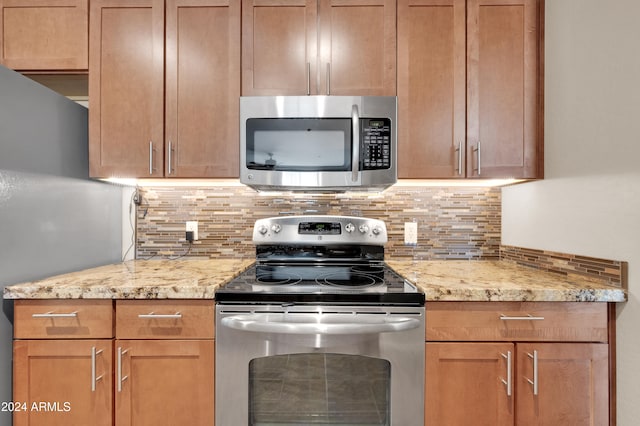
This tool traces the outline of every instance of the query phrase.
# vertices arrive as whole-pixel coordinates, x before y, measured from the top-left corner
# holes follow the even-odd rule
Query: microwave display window
[[[352,148],[351,125],[351,119],[340,119],[322,118],[316,119],[294,118],[256,118],[246,120],[247,145],[246,150],[246,168],[257,170],[308,171],[349,171],[351,167],[351,152]]]

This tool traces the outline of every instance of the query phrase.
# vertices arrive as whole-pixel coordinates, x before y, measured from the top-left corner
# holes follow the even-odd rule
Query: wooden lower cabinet
[[[137,426],[167,424],[172,425],[213,425],[214,419],[214,340],[116,340],[115,417],[116,426],[132,425]]]
[[[15,340],[13,350],[14,363],[13,376],[13,426],[54,426],[83,425],[106,426],[112,425],[113,388],[112,383],[112,367],[113,341],[105,339],[93,340]]]
[[[434,302],[426,304],[426,335],[425,426],[459,426],[472,424],[476,426],[533,426],[554,425],[615,426],[615,411],[610,408],[615,400],[615,389],[609,382],[615,378],[613,340],[607,337],[613,335],[615,324],[611,308],[603,303],[555,302],[551,303],[533,302],[512,303],[500,302]]]
[[[467,426],[471,417],[474,426],[580,425],[608,425],[608,345],[596,343],[443,343],[426,343],[426,384],[425,425]],[[533,367],[537,363],[537,378]]]

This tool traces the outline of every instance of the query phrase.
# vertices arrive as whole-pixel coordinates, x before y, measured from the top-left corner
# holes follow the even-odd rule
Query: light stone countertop
[[[388,265],[410,282],[418,286],[424,293],[427,301],[551,301],[586,302],[623,302],[627,300],[626,292],[623,288],[607,285],[603,281],[575,274],[563,275],[518,265],[508,261],[467,261],[444,260],[440,261],[387,261]]]
[[[213,299],[216,288],[226,283],[240,274],[253,264],[254,259],[241,260],[225,259],[197,260],[181,260],[135,260],[93,268],[52,277],[41,280],[5,287],[3,298],[8,299],[179,299]]]
[[[200,260],[138,260],[98,267],[56,276],[36,281],[8,286],[4,290],[4,299],[214,299],[216,289],[237,276],[253,264],[254,259],[240,260],[218,259]],[[628,298],[624,289],[607,285],[599,281],[576,275],[565,276],[521,266],[505,261],[398,261],[388,260],[388,264],[400,274],[424,291],[427,301],[573,301],[596,302],[623,302]]]

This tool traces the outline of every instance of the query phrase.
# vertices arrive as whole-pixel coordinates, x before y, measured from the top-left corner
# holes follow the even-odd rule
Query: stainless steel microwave
[[[240,98],[240,134],[241,138],[240,167],[240,182],[259,190],[295,190],[318,191],[381,190],[397,182],[396,154],[397,150],[397,97],[359,96],[260,96]]]

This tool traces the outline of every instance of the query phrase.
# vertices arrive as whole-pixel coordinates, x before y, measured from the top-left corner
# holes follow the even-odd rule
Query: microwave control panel
[[[377,119],[375,118],[360,118],[361,123],[362,155],[361,153],[362,162],[361,166],[362,170],[388,169],[391,165],[391,124],[390,119],[386,118]]]

